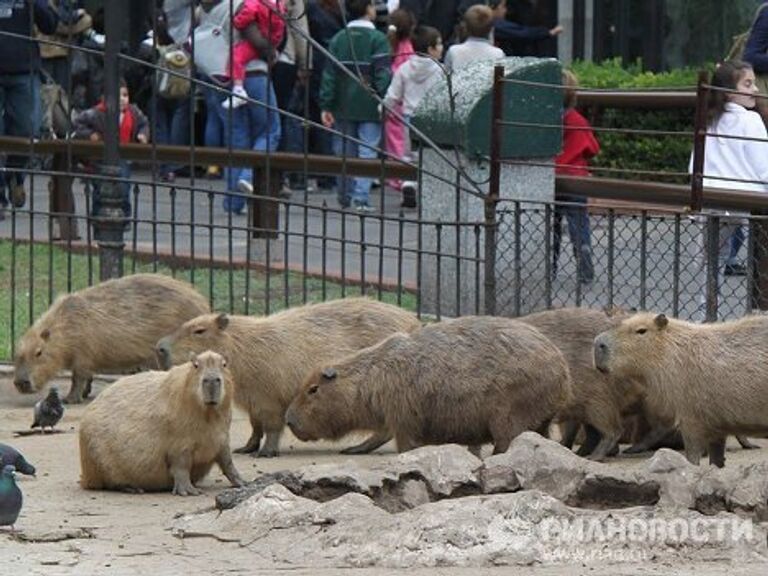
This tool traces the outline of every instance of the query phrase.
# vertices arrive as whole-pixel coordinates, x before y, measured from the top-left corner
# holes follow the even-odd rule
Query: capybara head
[[[640,313],[627,318],[617,327],[599,334],[594,340],[594,359],[595,367],[602,372],[613,374],[618,377],[635,377],[642,376],[643,368],[649,361],[656,359],[663,348],[663,340],[668,329],[669,321],[665,314]]]
[[[307,377],[301,389],[288,408],[285,418],[286,423],[296,437],[303,441],[311,441],[323,438],[337,440],[355,428],[351,423],[354,413],[345,384],[343,376],[336,367],[326,367],[314,371]]]
[[[221,350],[223,341],[227,337],[225,331],[230,322],[227,314],[204,314],[186,322],[172,334],[160,339],[156,345],[156,353],[160,366],[167,371],[171,366],[185,362],[191,354],[197,354],[207,350]]]
[[[41,328],[35,325],[30,328],[21,339],[14,360],[14,384],[19,392],[27,394],[41,390],[50,379],[55,376],[62,367],[63,361],[61,348],[57,344],[56,337],[48,327]]]
[[[225,358],[216,352],[206,351],[189,359],[193,370],[187,382],[202,405],[209,407],[219,406],[232,397],[232,378],[229,372]]]

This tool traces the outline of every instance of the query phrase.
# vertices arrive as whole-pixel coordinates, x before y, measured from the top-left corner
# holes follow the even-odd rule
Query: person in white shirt
[[[491,35],[494,24],[494,12],[487,6],[478,4],[471,7],[464,14],[463,21],[468,37],[463,43],[452,45],[446,53],[445,65],[450,72],[458,70],[470,63],[485,60],[496,60],[505,57],[503,50],[494,46],[491,40]]]
[[[703,171],[704,187],[768,193],[768,133],[760,115],[752,110],[756,105],[755,95],[759,91],[755,83],[755,74],[750,64],[739,61],[725,61],[714,72],[711,84],[714,89],[710,91],[707,104],[708,122]],[[736,214],[729,212],[721,220],[719,231],[719,254],[718,275],[724,263],[726,274],[733,263],[735,257],[731,241],[735,235],[738,240],[744,218],[731,218]],[[703,307],[704,295],[700,300],[700,308]],[[691,156],[690,171],[692,172],[693,160]],[[723,91],[735,89],[738,93]],[[703,243],[706,248],[706,232]],[[703,262],[701,270],[706,270]]]

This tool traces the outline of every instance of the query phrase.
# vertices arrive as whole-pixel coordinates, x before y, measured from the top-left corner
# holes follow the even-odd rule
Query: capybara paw
[[[191,484],[186,485],[174,485],[173,492],[174,495],[183,496],[194,496],[201,495],[202,491],[198,489]]]
[[[252,454],[258,451],[260,446],[256,445],[254,446],[250,445],[246,445],[244,446],[233,450],[234,453],[241,454]]]
[[[270,449],[262,448],[257,454],[253,455],[254,457],[263,458],[271,458],[279,456],[279,451],[276,449]]]
[[[633,445],[623,450],[622,454],[639,454],[644,452],[648,450],[643,446],[641,445]]]
[[[357,446],[353,446],[341,450],[339,454],[350,455],[354,455],[365,454],[369,452],[365,447]]]

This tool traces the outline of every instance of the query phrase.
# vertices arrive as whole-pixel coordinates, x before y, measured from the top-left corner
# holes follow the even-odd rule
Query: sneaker
[[[742,263],[735,263],[733,264],[727,264],[724,268],[724,276],[745,276],[747,273],[746,266]]]
[[[402,197],[401,208],[416,208],[417,206],[416,196],[417,192],[416,186],[411,182],[403,182],[401,189],[402,193]]]
[[[246,91],[243,86],[235,86],[232,91],[232,97],[224,100],[221,104],[223,108],[228,109],[230,108],[235,109],[244,105],[248,103],[245,98],[249,97]]]
[[[16,181],[13,178],[10,184],[10,193],[11,201],[14,207],[19,208],[24,207],[26,200],[26,194],[23,183]]]
[[[242,179],[237,181],[236,188],[239,193],[245,194],[252,195],[254,191],[253,186],[248,180]]]
[[[374,208],[368,204],[364,203],[355,202],[353,206],[354,210],[359,213],[369,213],[374,212]]]

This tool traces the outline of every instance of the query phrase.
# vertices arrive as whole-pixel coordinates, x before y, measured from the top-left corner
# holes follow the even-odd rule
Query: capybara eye
[[[196,335],[200,335],[206,332],[206,328],[199,328],[193,331],[195,332],[192,332]]]
[[[318,386],[316,385],[312,385],[308,390],[308,395],[310,395],[315,394],[318,390]]]
[[[38,349],[35,353],[36,358],[37,357],[40,357],[42,355],[43,351],[42,349]]]
[[[647,331],[647,329],[645,328],[640,328],[635,332],[638,334],[645,334]]]

